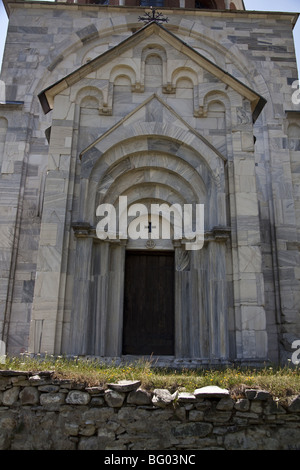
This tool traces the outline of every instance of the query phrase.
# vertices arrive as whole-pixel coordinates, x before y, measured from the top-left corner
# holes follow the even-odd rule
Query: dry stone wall
[[[67,380],[55,380],[50,372],[42,372],[37,375],[28,372],[12,371],[0,371],[0,450],[104,450],[108,451],[165,450],[181,451],[209,449],[242,450],[299,450],[300,430],[300,396],[292,397],[286,406],[280,405],[267,391],[252,389],[246,390],[243,398],[233,399],[228,390],[217,387],[206,387],[195,390],[194,393],[178,392],[171,394],[168,390],[156,389],[151,392],[141,389],[139,381],[126,381],[105,386],[90,387]]]

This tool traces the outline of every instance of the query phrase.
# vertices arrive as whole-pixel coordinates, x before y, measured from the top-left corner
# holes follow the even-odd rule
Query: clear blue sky
[[[244,0],[246,10],[269,11],[300,12],[300,0]],[[3,4],[2,0],[0,0],[0,65],[2,62],[2,57],[5,40],[6,36],[7,26],[7,16]],[[294,34],[296,50],[297,54],[298,70],[300,70],[300,17],[294,30]]]

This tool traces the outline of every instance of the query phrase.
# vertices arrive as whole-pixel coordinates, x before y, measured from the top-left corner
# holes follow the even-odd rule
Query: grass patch
[[[1,370],[15,370],[28,371],[36,373],[40,371],[53,371],[53,377],[60,379],[67,379],[86,384],[87,386],[104,385],[108,383],[114,383],[120,380],[140,380],[143,388],[150,390],[156,388],[165,388],[172,392],[176,390],[192,392],[196,389],[209,385],[214,385],[228,389],[235,398],[242,396],[245,388],[259,388],[268,391],[280,401],[284,400],[289,396],[300,394],[300,370],[296,367],[267,367],[253,369],[249,368],[234,368],[229,367],[217,369],[183,369],[179,370],[158,368],[152,360],[141,360],[128,364],[122,364],[112,363],[108,365],[100,360],[93,359],[73,358],[72,359],[61,356],[30,357],[32,356],[25,354],[16,357],[6,357],[5,363],[0,365]]]

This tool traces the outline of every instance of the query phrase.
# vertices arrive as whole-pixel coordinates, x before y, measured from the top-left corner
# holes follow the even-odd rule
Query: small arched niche
[[[95,87],[85,87],[78,92],[76,99],[80,109],[79,124],[79,129],[78,148],[80,149],[84,148],[90,144],[95,138],[95,129],[94,125],[95,119],[99,119],[99,111],[103,106],[103,96],[102,91]]]
[[[157,54],[150,54],[146,57],[145,64],[145,91],[151,91],[155,92],[157,89],[162,87],[163,83],[163,62],[161,57]]]

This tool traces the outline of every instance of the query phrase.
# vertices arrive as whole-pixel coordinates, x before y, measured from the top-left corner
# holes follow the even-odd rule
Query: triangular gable
[[[197,149],[197,153],[201,154],[210,168],[216,168],[220,165],[223,167],[227,160],[217,149],[198,132],[176,113],[162,98],[155,94],[153,94],[126,116],[99,137],[80,153],[82,177],[88,177],[92,169],[100,157],[116,145],[134,138],[135,139],[154,136],[178,142],[179,146],[184,145]],[[169,124],[162,126],[162,122],[157,117],[161,111],[169,116],[166,117]]]
[[[159,36],[176,49],[180,50],[184,54],[224,83],[250,101],[254,121],[255,121],[266,103],[265,99],[253,90],[222,69],[176,36],[161,25],[154,22],[151,22],[129,37],[115,46],[58,81],[41,92],[38,96],[45,114],[53,109],[54,97],[61,92],[107,63],[132,47],[138,42],[154,34]]]

